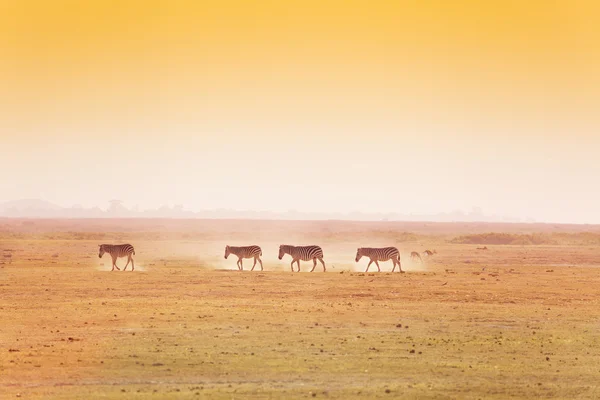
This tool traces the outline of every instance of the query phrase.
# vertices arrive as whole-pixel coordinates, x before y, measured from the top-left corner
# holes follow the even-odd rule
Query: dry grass
[[[160,229],[146,221],[119,231],[117,222],[35,222],[29,226],[5,221],[0,232],[0,249],[12,249],[12,264],[0,262],[0,392],[3,398],[97,398],[146,398],[152,393],[161,398],[395,398],[597,398],[600,378],[598,319],[600,315],[600,275],[597,268],[598,245],[488,246],[489,250],[476,250],[476,246],[451,243],[452,238],[466,233],[459,224],[453,233],[446,225],[438,232],[433,224],[413,235],[404,226],[350,225],[335,222],[297,225],[269,224],[261,231],[252,223],[236,229],[228,222],[175,222],[165,222]],[[387,244],[399,246],[407,274],[354,272],[354,253],[357,246]],[[291,274],[288,260],[276,260],[276,246],[281,242],[322,243],[329,272]],[[111,262],[97,258],[97,242],[133,242],[138,255],[136,272],[107,272]],[[224,243],[255,243],[263,245],[265,272],[235,272],[235,259],[223,260]],[[436,248],[439,253],[421,265],[408,263],[410,251],[421,251]],[[498,231],[497,226],[486,226],[482,232]],[[389,272],[388,262],[381,269]]]
[[[544,233],[522,234],[515,234],[500,232],[489,232],[491,233],[464,235],[451,239],[451,243],[457,244],[508,245],[551,245],[600,246],[600,233],[588,232],[566,233]]]

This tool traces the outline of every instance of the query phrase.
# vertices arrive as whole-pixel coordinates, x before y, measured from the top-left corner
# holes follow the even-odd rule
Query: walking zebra
[[[131,261],[132,267],[132,272],[134,269],[134,261],[131,255],[135,255],[135,251],[133,246],[129,244],[113,245],[103,244],[99,246],[99,258],[102,258],[105,253],[109,253],[112,258],[112,267],[111,271],[114,271],[114,269],[121,270],[116,264],[117,258],[128,257],[127,263],[123,270],[124,272]]]
[[[280,261],[286,253],[292,256],[291,269],[294,273],[294,263],[296,262],[298,266],[297,272],[301,271],[300,270],[300,260],[306,261],[313,260],[313,267],[310,272],[313,272],[317,264],[318,259],[323,266],[324,273],[327,269],[323,260],[323,252],[321,247],[315,245],[303,246],[280,245],[279,250],[279,255],[278,257]]]
[[[377,261],[387,261],[391,259],[393,262],[393,266],[392,273],[395,269],[397,264],[399,268],[399,272],[404,272],[401,268],[400,257],[399,250],[395,247],[387,247],[383,248],[358,248],[355,260],[357,262],[364,256],[370,258],[370,262],[368,263],[366,271],[367,273],[371,263],[375,262],[375,263],[380,273],[380,267]]]
[[[412,252],[411,253],[411,259],[418,259],[422,264],[422,259],[419,253],[414,251]]]
[[[230,254],[235,254],[238,258],[237,265],[239,270],[243,270],[243,258],[254,258],[254,263],[251,271],[253,271],[256,265],[257,261],[260,263],[261,271],[263,270],[263,265],[260,256],[262,256],[262,251],[260,247],[256,245],[237,247],[227,245],[225,249],[225,254],[224,256],[226,260]]]

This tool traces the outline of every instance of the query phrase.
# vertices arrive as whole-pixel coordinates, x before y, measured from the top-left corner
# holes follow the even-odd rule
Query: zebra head
[[[230,248],[230,247],[228,244],[225,249],[225,253],[224,257],[226,260],[231,253]]]
[[[99,245],[99,258],[102,258],[105,252],[105,250],[104,245]]]
[[[362,248],[358,248],[357,251],[357,253],[355,258],[355,262],[357,262],[362,258],[363,254]]]
[[[278,258],[279,260],[283,260],[282,259],[285,254],[284,245],[280,245],[279,249],[279,253]]]

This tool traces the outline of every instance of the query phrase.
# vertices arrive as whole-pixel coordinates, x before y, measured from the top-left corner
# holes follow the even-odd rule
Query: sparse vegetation
[[[82,227],[52,234],[52,225],[36,221],[35,228],[17,240],[0,231],[0,249],[11,249],[13,264],[0,264],[0,327],[0,392],[8,398],[167,398],[317,398],[340,399],[367,398],[595,398],[598,357],[599,346],[593,322],[600,317],[599,270],[579,265],[598,265],[596,233],[543,233],[560,243],[575,241],[589,245],[496,246],[485,252],[473,250],[465,261],[465,246],[455,243],[435,241],[436,259],[424,260],[424,270],[416,273],[408,262],[407,274],[354,272],[355,240],[370,240],[369,231],[362,227],[347,236],[332,223],[328,231],[312,230],[303,238],[299,226],[280,226],[255,234],[251,228],[228,232],[219,222],[179,231],[170,226],[166,234],[133,222],[124,236],[135,245],[140,266],[132,273],[110,272],[110,263],[97,258],[96,234],[111,242],[114,226],[80,222]],[[276,261],[275,242],[291,237],[312,242],[328,242],[324,249],[331,259],[331,272],[291,274],[288,263]],[[257,234],[264,251],[265,272],[238,272],[235,263],[223,263],[222,237],[254,242]],[[432,248],[437,234],[434,226],[418,237],[421,248]],[[394,241],[404,233],[378,229],[377,240]],[[398,247],[408,261],[412,246]],[[188,234],[197,239],[173,239]]]
[[[449,243],[458,244],[495,245],[600,245],[600,233],[587,232],[567,233],[545,233],[517,234],[498,232],[464,235],[453,238]]]

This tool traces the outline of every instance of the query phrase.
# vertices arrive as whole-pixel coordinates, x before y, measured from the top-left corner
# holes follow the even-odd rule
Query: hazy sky
[[[600,222],[600,160],[600,2],[593,0],[469,0],[355,1],[351,0],[213,1],[0,0],[0,199],[41,198],[63,205],[106,206],[108,199],[119,198],[128,206],[155,207],[164,204],[182,204],[193,210],[221,207],[239,209],[325,211],[387,211],[405,213],[434,213],[480,206],[485,212],[557,222]]]

